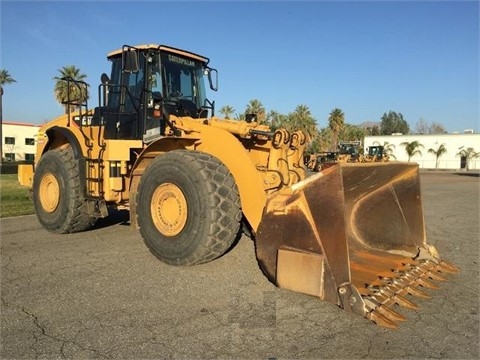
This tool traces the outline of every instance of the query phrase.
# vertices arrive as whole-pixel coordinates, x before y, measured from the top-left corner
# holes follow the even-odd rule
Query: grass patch
[[[18,182],[16,174],[0,174],[0,218],[9,217],[32,214],[35,213],[32,199],[31,199],[29,191],[26,187],[21,186]]]

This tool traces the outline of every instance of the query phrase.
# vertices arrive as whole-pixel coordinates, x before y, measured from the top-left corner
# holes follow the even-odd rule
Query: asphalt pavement
[[[449,173],[431,173],[421,174],[428,243],[434,244],[442,257],[460,267],[461,272],[440,285],[440,290],[426,290],[433,297],[429,300],[415,299],[420,311],[398,310],[408,318],[397,330],[386,330],[359,316],[348,313],[334,305],[309,296],[277,288],[266,279],[257,265],[253,241],[245,235],[228,254],[210,263],[193,267],[174,267],[161,263],[148,251],[138,232],[130,230],[127,212],[119,212],[99,222],[95,229],[87,232],[67,235],[55,235],[44,230],[34,216],[0,219],[1,255],[1,359],[61,358],[166,359],[328,359],[393,359],[480,359],[479,337],[479,260],[480,178]]]

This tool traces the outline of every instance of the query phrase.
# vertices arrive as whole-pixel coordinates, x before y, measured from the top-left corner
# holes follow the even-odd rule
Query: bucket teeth
[[[419,276],[423,276],[423,274],[411,273],[406,273],[402,276],[399,276],[398,279],[407,283],[409,282],[412,286],[417,286],[417,285],[425,288],[434,289],[439,289],[439,287],[435,284],[426,280],[421,277],[417,277]],[[403,275],[399,272],[396,272],[397,275]]]
[[[395,294],[392,298],[395,303],[396,303],[400,306],[405,308],[414,310],[418,310],[418,305],[408,300],[402,296],[398,294]]]
[[[384,303],[383,304],[374,298],[365,299],[366,308],[370,311],[366,314],[366,318],[375,322],[379,326],[391,329],[398,329],[398,323],[406,320],[404,316],[395,311],[389,306]],[[380,297],[384,297],[381,294]]]
[[[372,321],[374,322],[379,326],[390,329],[396,329],[398,328],[398,324],[394,321],[391,320],[385,316],[379,313],[379,312],[375,310],[369,313],[368,312],[367,318]]]
[[[403,308],[418,310],[418,305],[404,297],[407,294],[426,299],[430,298],[429,294],[419,289],[421,287],[425,289],[437,289],[440,287],[428,279],[439,281],[447,281],[443,274],[450,273],[455,273],[459,271],[457,267],[444,261],[436,262],[429,260],[414,261],[402,264],[398,269],[391,269],[391,275],[379,275],[375,281],[370,284],[365,284],[363,297],[367,310],[366,317],[382,327],[393,329],[398,328],[398,323],[406,320],[406,318],[392,309],[395,304]]]
[[[391,319],[393,321],[406,321],[406,318],[402,315],[396,312],[389,307],[385,305],[381,305],[376,308],[376,311],[386,317]]]
[[[430,279],[442,282],[444,282],[448,280],[444,277],[433,271],[429,271],[425,273],[426,277],[430,278]]]
[[[416,310],[418,309],[418,306],[401,295],[397,292],[407,293],[406,289],[397,289],[389,287],[380,290],[372,296],[383,304],[395,303],[400,306],[406,308]]]
[[[436,285],[422,278],[420,278],[416,280],[419,285],[425,288],[434,289],[438,289],[440,288]]]
[[[363,316],[373,321],[380,326],[393,329],[406,319],[397,307],[413,310],[419,310],[415,297],[423,299],[430,299],[431,297],[428,289],[439,289],[437,282],[447,281],[447,274],[460,271],[456,266],[435,257],[431,254],[419,252],[416,256],[408,258],[397,254],[383,253],[378,254],[372,251],[358,252],[354,253],[355,260],[351,262],[352,274],[356,277],[352,277],[353,283],[357,288],[362,297],[364,303]]]
[[[427,294],[424,292],[413,286],[409,286],[405,288],[410,295],[415,296],[426,299],[430,299],[431,297]]]
[[[459,268],[454,265],[449,263],[445,261],[441,261],[438,266],[441,271],[444,272],[448,273],[455,274],[459,272]]]

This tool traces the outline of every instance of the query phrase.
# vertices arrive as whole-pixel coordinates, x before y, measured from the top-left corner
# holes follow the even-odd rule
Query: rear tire
[[[238,189],[231,173],[218,159],[205,153],[181,150],[176,150],[160,156],[153,160],[141,178],[136,199],[137,209],[137,221],[145,244],[158,259],[170,265],[192,265],[204,263],[220,257],[231,247],[239,233],[242,216]]]
[[[71,233],[83,231],[92,227],[96,223],[96,218],[88,215],[86,204],[83,193],[82,181],[80,179],[78,161],[74,158],[72,149],[70,147],[65,149],[57,149],[46,152],[39,161],[35,171],[33,185],[33,200],[38,220],[44,228],[53,233]]]

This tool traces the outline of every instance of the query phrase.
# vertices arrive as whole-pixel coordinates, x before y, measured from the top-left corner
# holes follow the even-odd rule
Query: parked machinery
[[[418,166],[410,163],[337,163],[318,173],[308,177],[302,159],[307,137],[300,131],[272,130],[255,122],[223,120],[214,116],[214,103],[207,99],[204,83],[205,79],[212,90],[217,90],[217,71],[209,66],[209,59],[194,53],[163,45],[143,45],[135,47],[125,46],[107,55],[112,67],[111,76],[103,75],[99,90],[99,106],[92,110],[76,96],[88,87],[86,83],[65,78],[70,96],[66,104],[79,110],[74,113],[68,113],[42,126],[39,132],[35,166],[20,165],[19,182],[32,188],[36,214],[43,227],[54,233],[68,233],[88,230],[98,218],[109,216],[108,207],[130,210],[130,227],[138,229],[146,245],[158,259],[172,265],[193,265],[208,262],[224,254],[239,235],[242,223],[250,229],[256,244],[256,255],[263,273],[277,286],[316,296],[369,319],[381,326],[395,328],[404,317],[392,309],[394,304],[410,308],[417,308],[405,295],[425,296],[420,288],[434,287],[430,280],[443,279],[444,273],[457,271],[455,267],[441,260],[435,249],[426,242]]]

